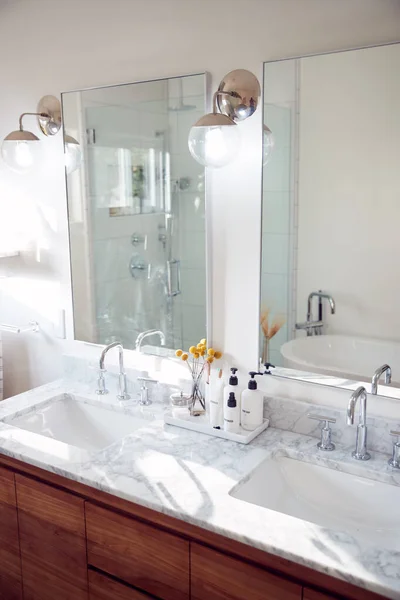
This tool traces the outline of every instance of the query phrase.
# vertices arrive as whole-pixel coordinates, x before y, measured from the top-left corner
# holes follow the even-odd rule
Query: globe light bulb
[[[188,143],[189,151],[195,160],[206,167],[219,168],[224,166],[233,160],[238,153],[240,148],[240,135],[236,124],[228,117],[221,114],[211,113],[201,118],[191,129],[189,133]]]
[[[64,152],[64,156],[65,166],[67,174],[71,174],[71,173],[79,168],[81,164],[82,159],[82,155],[80,145],[75,139],[68,135],[66,135],[65,138]]]
[[[270,129],[265,125],[263,127],[263,163],[264,167],[269,161],[273,152],[275,145],[275,139]]]
[[[40,148],[39,139],[35,135],[28,131],[19,130],[11,133],[4,140],[1,147],[1,154],[4,161],[12,170],[20,173],[27,172],[33,169],[34,166],[38,164],[38,156],[40,152]]]

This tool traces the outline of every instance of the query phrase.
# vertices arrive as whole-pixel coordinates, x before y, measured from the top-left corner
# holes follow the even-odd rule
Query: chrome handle
[[[180,260],[175,259],[167,261],[167,295],[170,297],[174,297],[181,294]],[[172,290],[172,265],[176,265],[176,275],[177,279],[176,286],[177,284],[176,290]]]
[[[336,418],[334,418],[326,416],[319,415],[307,414],[308,418],[319,421],[326,421],[326,427],[328,423],[336,423]]]
[[[397,439],[397,441],[393,443],[393,448],[392,457],[388,462],[389,466],[390,466],[395,469],[400,469],[400,443]],[[393,436],[400,436],[400,431],[394,430],[390,430],[390,435]]]
[[[335,448],[335,444],[331,440],[331,432],[330,423],[337,423],[335,418],[319,415],[307,414],[308,418],[322,422],[324,422],[324,425],[321,430],[321,441],[316,445],[320,450],[327,451],[333,451]]]
[[[133,246],[137,246],[139,244],[144,244],[145,242],[145,237],[139,234],[135,233],[131,235],[131,243]]]
[[[140,387],[139,399],[140,397],[139,404],[142,406],[148,406],[152,404],[152,401],[149,399],[148,388],[146,384],[147,382],[152,383],[158,383],[158,381],[150,378],[144,377],[138,377],[137,380],[143,382],[141,388]]]
[[[99,374],[97,384],[96,394],[101,395],[105,395],[109,393],[107,387],[106,389],[106,384],[104,374],[107,371],[104,369],[99,369]]]

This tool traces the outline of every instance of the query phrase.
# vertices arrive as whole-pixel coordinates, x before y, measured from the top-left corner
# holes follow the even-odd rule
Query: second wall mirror
[[[371,392],[400,398],[400,274],[399,270],[400,242],[399,228],[400,200],[400,43],[384,46],[264,63],[264,123],[273,131],[275,146],[263,173],[262,268],[260,319],[260,357],[276,365],[275,374],[353,389],[361,380]]]
[[[205,111],[206,93],[206,75],[194,75],[64,93],[62,97],[64,140],[67,145],[71,139],[79,142],[74,162],[66,167],[75,339],[102,344],[118,340],[127,348],[139,347],[153,353],[162,346],[168,349],[188,347],[206,335],[207,303],[205,181],[204,169],[191,158],[187,144],[189,128]]]

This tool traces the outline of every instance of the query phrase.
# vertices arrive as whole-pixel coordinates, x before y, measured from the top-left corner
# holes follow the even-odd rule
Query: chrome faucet
[[[98,388],[96,391],[97,394],[102,395],[108,394],[106,387],[104,375],[105,371],[105,359],[107,354],[110,349],[117,347],[119,352],[119,391],[117,397],[120,400],[129,400],[130,396],[127,391],[127,383],[123,360],[123,345],[119,342],[113,342],[104,348],[101,354],[99,362],[99,368],[100,372],[98,380]]]
[[[392,372],[391,368],[388,364],[384,364],[376,370],[372,378],[371,389],[371,394],[377,395],[378,389],[378,383],[381,376],[385,373],[385,384],[390,384],[391,382]]]
[[[322,311],[322,299],[327,299],[330,305],[331,314],[335,314],[336,310],[335,302],[332,296],[319,290],[318,292],[311,292],[308,297],[307,304],[307,309],[306,322],[302,323],[296,323],[295,328],[298,330],[306,330],[307,336],[318,335],[322,335],[324,325]],[[312,314],[312,300],[315,296],[319,298],[319,312],[318,319],[314,322]]]
[[[161,344],[161,346],[165,346],[166,339],[164,334],[161,330],[151,329],[153,330],[148,330],[140,333],[137,337],[135,344],[136,351],[140,351],[143,340],[147,337],[154,335],[159,335]]]
[[[365,461],[370,459],[371,457],[367,450],[367,427],[366,423],[367,409],[367,394],[366,390],[363,386],[359,386],[353,393],[350,398],[347,410],[347,425],[354,425],[354,419],[355,407],[358,399],[360,399],[359,423],[357,427],[356,444],[356,448],[352,455],[355,459]]]

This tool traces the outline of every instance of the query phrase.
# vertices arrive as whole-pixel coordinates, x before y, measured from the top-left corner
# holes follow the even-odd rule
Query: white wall
[[[330,333],[346,333],[361,336],[400,340],[400,314],[399,310],[400,284],[399,268],[400,244],[399,226],[400,222],[400,74],[400,45],[384,47],[303,59],[300,64],[300,131],[298,261],[297,284],[298,291],[297,316],[299,321],[305,321],[308,293],[320,289],[330,292],[336,301],[336,315],[331,315],[327,307],[325,314]]]
[[[34,109],[40,96],[78,88],[210,70],[214,89],[227,71],[237,68],[247,68],[262,78],[262,62],[283,57],[400,39],[400,4],[395,0],[249,0],[244,5],[237,0],[84,0],[21,0],[0,4],[0,48],[2,57],[0,107],[0,138],[17,127],[17,118],[21,112]],[[9,395],[57,377],[60,372],[60,356],[63,344],[55,339],[53,325],[60,307],[71,308],[68,258],[67,227],[61,135],[42,143],[43,168],[25,178],[12,174],[0,164],[0,203],[17,208],[32,242],[31,250],[11,265],[14,275],[2,283],[3,305],[1,320],[17,323],[37,318],[44,331],[36,336],[4,337],[5,394]],[[259,294],[261,178],[261,110],[241,126],[243,151],[239,161],[211,175],[211,193],[209,206],[212,214],[213,334],[215,344],[224,349],[239,366],[248,369],[257,365]],[[37,132],[34,120],[28,123]]]

